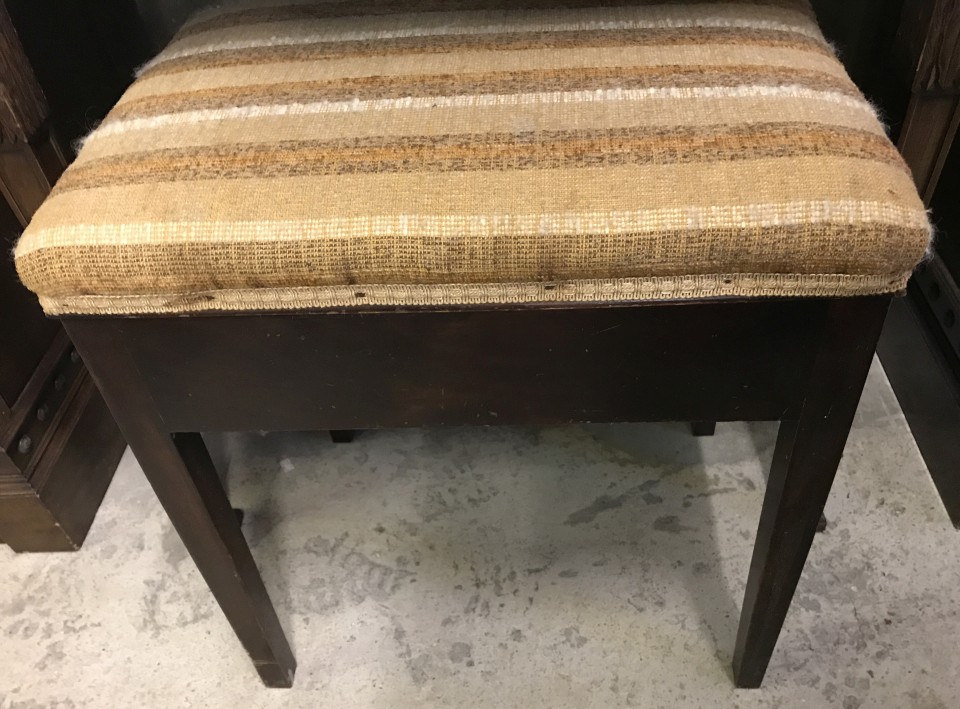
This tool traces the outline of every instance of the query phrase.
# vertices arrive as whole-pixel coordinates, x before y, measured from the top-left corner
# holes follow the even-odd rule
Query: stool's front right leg
[[[821,343],[811,367],[809,380],[796,411],[781,423],[764,500],[740,620],[734,656],[734,677],[738,687],[760,687],[820,521],[858,404],[889,303],[889,298],[861,298],[835,301],[828,305]]]

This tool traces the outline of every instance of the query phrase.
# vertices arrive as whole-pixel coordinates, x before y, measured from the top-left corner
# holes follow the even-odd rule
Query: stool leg
[[[330,430],[329,432],[331,439],[334,443],[349,443],[353,441],[357,432],[353,430]]]
[[[781,422],[763,505],[744,599],[733,662],[737,687],[759,687],[765,673],[811,545],[842,454],[874,352],[889,298],[855,298],[829,302],[819,351],[815,355],[808,384],[797,411]]]
[[[288,687],[292,684],[296,663],[248,546],[242,534],[239,520],[231,506],[199,433],[171,434],[164,430],[148,390],[131,358],[127,355],[119,328],[113,322],[92,320],[66,322],[67,329],[99,387],[126,439],[169,517],[266,685],[273,687]]]
[[[691,426],[692,434],[697,437],[707,437],[715,435],[716,425],[716,421],[697,421],[695,422],[691,422]]]

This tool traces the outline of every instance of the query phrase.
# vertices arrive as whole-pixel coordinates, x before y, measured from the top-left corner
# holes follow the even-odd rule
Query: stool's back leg
[[[199,434],[191,433],[172,435],[164,430],[144,381],[124,346],[120,324],[114,321],[92,320],[65,321],[68,331],[93,376],[136,457],[173,524],[252,660],[265,684],[275,687],[291,687],[295,668],[295,661],[234,512]]]
[[[692,434],[697,437],[707,437],[715,435],[716,427],[716,421],[695,421],[690,423]]]
[[[790,418],[781,422],[762,510],[742,609],[734,657],[734,677],[738,687],[758,687],[762,681],[816,531],[820,517],[834,479],[873,356],[889,301],[889,297],[840,299],[829,303],[820,346],[814,360],[803,400]]]

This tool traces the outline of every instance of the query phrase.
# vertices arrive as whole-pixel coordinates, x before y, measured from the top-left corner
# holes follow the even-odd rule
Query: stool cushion
[[[437,0],[282,3],[231,3],[195,16],[139,77],[85,144],[21,239],[15,254],[20,275],[51,314],[175,313],[214,310],[283,310],[357,305],[623,301],[731,296],[840,296],[899,291],[929,243],[929,224],[908,170],[821,33],[805,0],[698,3],[608,3],[598,7],[551,7],[537,0],[456,2]]]

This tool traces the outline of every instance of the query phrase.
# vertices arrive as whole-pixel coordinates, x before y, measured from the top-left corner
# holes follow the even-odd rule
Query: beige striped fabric
[[[908,171],[873,113],[825,42],[805,0],[747,0],[720,2],[601,2],[588,7],[538,0],[324,0],[227,3],[194,16],[160,55],[152,60],[85,145],[15,249],[19,273],[50,314],[178,313],[235,310],[287,310],[384,304],[435,305],[486,303],[627,301],[730,296],[840,296],[899,291],[929,243],[929,223]]]

